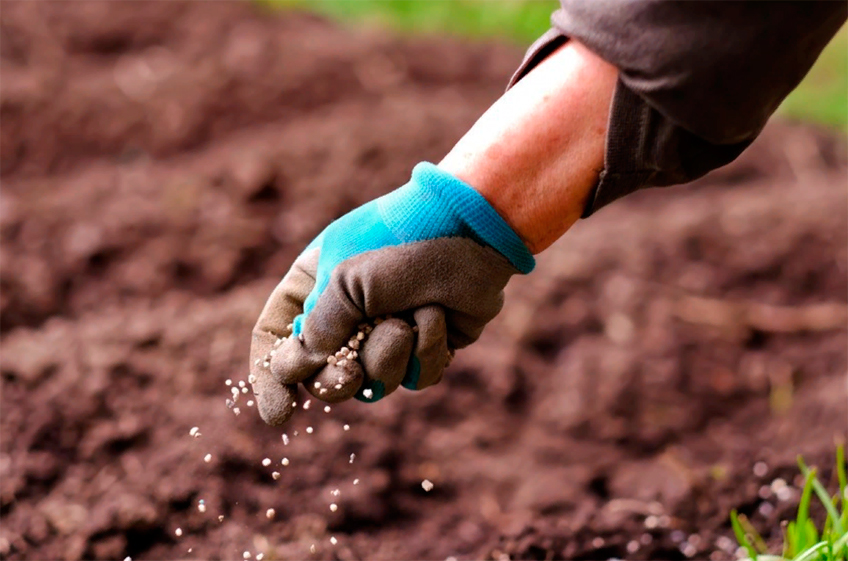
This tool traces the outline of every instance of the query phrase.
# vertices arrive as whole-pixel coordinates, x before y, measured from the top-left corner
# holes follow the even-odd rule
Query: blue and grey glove
[[[437,383],[454,351],[473,343],[503,305],[503,289],[512,274],[531,272],[535,260],[519,237],[475,189],[428,162],[414,168],[410,183],[351,212],[330,224],[300,255],[270,297],[253,331],[251,354],[251,376],[261,417],[270,425],[280,425],[291,417],[298,383],[303,383],[310,394],[324,401],[336,402],[353,397],[365,401],[376,401],[402,385],[414,391]]]

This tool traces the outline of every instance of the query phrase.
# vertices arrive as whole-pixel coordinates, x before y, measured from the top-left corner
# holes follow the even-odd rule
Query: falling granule
[[[348,424],[344,424],[343,426],[343,430],[346,431],[348,431],[350,429],[350,425]]]
[[[313,432],[313,427],[309,426],[306,428],[306,432],[309,434],[312,434]]]
[[[243,380],[238,382],[238,386],[241,388],[244,388],[246,385],[244,381]]]
[[[767,474],[768,470],[768,466],[765,462],[759,461],[754,464],[753,468],[753,472],[755,476],[759,477],[763,477]]]
[[[219,515],[218,518],[219,524],[221,521],[222,523],[224,519],[224,515]]]
[[[186,551],[189,553],[191,553],[193,550],[193,548],[190,548]]]
[[[289,443],[289,439],[288,435],[284,433],[283,435],[282,433],[282,440],[285,446],[286,444],[286,447]]]
[[[358,485],[360,480],[357,478],[353,480],[353,485]]]
[[[303,407],[304,410],[308,410],[309,409],[311,404],[311,400],[308,399],[304,402]]]
[[[639,550],[640,546],[639,542],[635,540],[632,540],[627,543],[626,548],[628,552],[632,554],[637,552]]]
[[[176,528],[175,533],[175,534],[177,537],[181,537],[183,534],[183,532],[181,528]]]
[[[239,407],[235,407],[233,410],[234,415],[238,416],[239,414],[240,416],[240,409]]]
[[[336,497],[340,495],[340,491],[339,489],[335,489],[331,491],[331,495],[336,496]]]
[[[249,390],[247,387],[243,387],[245,388],[241,388],[243,389],[241,390],[243,394],[247,394]]]
[[[191,428],[189,432],[190,436],[195,437],[195,438],[200,436],[199,427],[196,427],[196,426]]]
[[[248,378],[248,382],[252,384],[254,384],[256,381],[256,377],[254,376],[256,375],[250,374]],[[273,354],[273,351],[272,352]]]
[[[251,558],[251,553],[248,551],[244,551],[243,554],[243,559],[245,559],[246,560]]]
[[[275,514],[275,509],[271,508],[270,508],[266,510],[266,516],[269,520],[274,519],[276,512]]]
[[[604,546],[605,542],[605,540],[601,537],[597,537],[592,540],[592,546],[597,549],[598,549]]]
[[[329,541],[332,545],[336,545],[338,542],[338,540],[333,536],[331,536]]]
[[[124,561],[132,561],[132,558],[128,556],[129,557],[125,557]]]
[[[286,457],[284,457],[283,459],[282,457],[281,464],[284,466],[288,466],[289,464],[289,459]]]
[[[262,460],[262,465],[266,467],[270,466],[272,462],[271,462],[270,458],[266,458]]]
[[[201,500],[197,507],[198,511],[201,513],[205,513],[207,508],[204,502],[202,501]]]
[[[324,412],[326,413],[330,413],[331,409],[332,408],[328,405],[324,407]]]
[[[367,399],[371,399],[373,396],[373,391],[370,389],[367,389],[363,390],[363,396]]]
[[[314,388],[317,389],[321,388],[321,383],[318,381],[317,380],[314,384]]]
[[[204,462],[206,463],[210,463],[212,459],[212,457],[211,453],[209,453],[204,456]]]
[[[232,386],[232,381],[231,379],[227,379],[226,381],[225,379],[225,385],[228,386]]]
[[[262,553],[258,553],[255,557],[256,561],[262,561],[264,557],[264,554]]]
[[[315,554],[317,550],[315,544],[311,544],[309,549],[312,554]]]
[[[349,462],[351,465],[354,461],[356,456],[355,453],[351,453],[350,455]]]
[[[329,505],[329,508],[331,512],[336,512],[338,509],[338,505],[335,503],[333,503]]]
[[[232,399],[226,399],[225,402],[226,406],[228,409],[232,409],[234,407],[235,403]]]
[[[653,529],[657,527],[658,525],[658,519],[655,515],[650,515],[645,518],[644,523],[645,528],[649,529]]]
[[[272,474],[272,478],[275,480],[279,480],[279,479],[281,476],[280,472],[274,471]]]
[[[337,391],[338,390],[342,389],[342,385],[343,384],[339,383],[334,386],[334,387]]]
[[[427,492],[431,491],[434,487],[433,483],[427,479],[425,479],[421,484],[422,488]]]
[[[321,388],[319,391],[319,395],[321,395],[326,394],[328,390],[325,388]]]
[[[295,437],[299,435],[299,433],[296,429],[294,432],[293,430],[293,436],[295,436]]]
[[[248,400],[246,404],[249,407],[253,407],[254,405],[254,401],[252,400]]]

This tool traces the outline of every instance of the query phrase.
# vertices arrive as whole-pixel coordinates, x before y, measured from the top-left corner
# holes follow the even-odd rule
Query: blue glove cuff
[[[479,192],[466,183],[428,162],[422,162],[415,166],[410,183],[378,200],[379,212],[385,223],[403,243],[446,236],[461,236],[474,238],[498,251],[521,273],[526,274],[532,271],[535,265],[533,256],[519,237]],[[462,231],[457,231],[457,223],[462,224]],[[432,212],[421,212],[429,208]]]

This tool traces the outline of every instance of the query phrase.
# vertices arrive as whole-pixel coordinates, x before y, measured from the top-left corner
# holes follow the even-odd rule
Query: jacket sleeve
[[[509,85],[516,83],[543,59],[570,38],[575,38],[620,70],[610,114],[604,171],[583,216],[587,216],[610,202],[642,187],[671,185],[688,182],[732,161],[756,138],[771,115],[807,73],[821,52],[848,17],[848,3],[839,1],[761,1],[755,2],[648,0],[561,0],[561,8],[552,15],[553,28],[532,45]]]

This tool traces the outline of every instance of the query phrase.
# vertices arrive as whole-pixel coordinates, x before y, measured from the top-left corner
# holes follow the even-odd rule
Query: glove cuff
[[[410,183],[380,200],[380,212],[387,225],[405,241],[409,241],[446,236],[459,236],[470,237],[500,252],[522,275],[531,272],[535,265],[535,259],[521,239],[481,194],[468,184],[428,162],[422,162],[414,167]],[[430,212],[421,212],[426,207]]]

